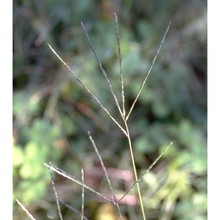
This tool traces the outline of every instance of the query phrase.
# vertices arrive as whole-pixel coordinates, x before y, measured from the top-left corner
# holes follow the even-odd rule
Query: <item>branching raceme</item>
[[[147,170],[138,177],[135,162],[131,137],[128,122],[128,120],[131,114],[147,80],[160,51],[170,27],[171,23],[169,23],[150,66],[134,100],[130,108],[126,113],[125,93],[125,89],[123,76],[122,63],[122,57],[121,52],[119,30],[118,19],[116,13],[114,13],[115,20],[116,34],[119,62],[120,75],[121,93],[120,102],[115,93],[109,78],[102,64],[90,39],[89,35],[83,22],[81,22],[81,25],[87,40],[88,44],[91,49],[96,60],[99,66],[101,72],[105,79],[116,106],[123,122],[123,125],[118,122],[115,118],[109,111],[99,100],[95,94],[86,86],[69,66],[58,54],[53,48],[50,44],[48,44],[49,48],[62,63],[70,72],[76,80],[91,97],[95,100],[102,110],[106,112],[109,117],[117,126],[125,136],[128,142],[135,181],[124,194],[121,198],[117,200],[110,180],[105,166],[100,153],[92,136],[88,130],[88,137],[95,151],[100,162],[102,168],[110,190],[112,194],[113,199],[110,199],[95,190],[84,183],[84,173],[82,169],[82,179],[80,180],[69,174],[68,174],[63,170],[57,167],[50,163],[43,163],[49,170],[51,177],[51,181],[54,192],[56,199],[60,220],[63,220],[60,207],[60,203],[61,203],[72,210],[77,214],[81,216],[81,220],[84,219],[88,219],[84,215],[84,190],[86,189],[92,192],[103,199],[113,204],[117,208],[120,219],[123,219],[120,208],[119,203],[130,192],[132,188],[136,186],[138,194],[142,216],[144,220],[148,219],[147,218],[147,214],[145,212],[140,188],[139,183],[145,174],[149,172],[152,168],[164,154],[172,144],[172,141]],[[82,186],[82,208],[81,213],[63,201],[59,199],[55,187],[55,185],[51,171],[53,171],[62,176]],[[35,220],[23,205],[17,200],[18,203],[31,219]]]

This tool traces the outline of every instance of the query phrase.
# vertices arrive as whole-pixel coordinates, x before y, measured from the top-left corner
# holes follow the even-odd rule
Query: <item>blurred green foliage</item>
[[[103,104],[117,117],[117,111],[97,64],[87,43],[79,22],[83,21],[99,56],[117,94],[120,98],[119,68],[113,12],[117,13],[119,20],[122,60],[125,84],[126,109],[128,110],[137,93],[150,65],[161,38],[170,20],[172,20],[172,25],[157,61],[129,120],[137,164],[140,173],[147,169],[154,160],[162,151],[163,146],[173,141],[174,145],[152,170],[141,181],[142,192],[149,219],[206,219],[206,187],[207,157],[206,132],[206,1],[191,0],[186,2],[171,0],[138,1],[88,0],[75,1],[65,0],[35,0],[31,1],[14,0],[14,52],[14,96],[13,107],[14,129],[13,163],[14,197],[26,204],[34,216],[40,220],[48,216],[57,217],[54,194],[50,191],[50,175],[42,163],[51,161],[59,167],[80,178],[81,168],[88,169],[95,178],[87,177],[87,181],[95,187],[100,181],[93,170],[99,165],[98,160],[86,134],[88,129],[92,132],[107,167],[127,169],[131,166],[127,155],[127,144],[123,136],[94,101],[72,78],[65,68],[48,48],[47,43],[50,43],[80,78],[98,97]],[[80,189],[73,185],[69,186],[64,179],[58,178],[58,190],[64,199],[80,210]],[[14,204],[14,219],[26,219],[25,214]],[[64,219],[72,219],[75,213],[65,210]],[[86,211],[90,216],[94,215],[88,206]],[[134,208],[135,218],[141,218]]]

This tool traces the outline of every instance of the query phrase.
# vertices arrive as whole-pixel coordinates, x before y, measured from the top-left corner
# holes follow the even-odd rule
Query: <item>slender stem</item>
[[[137,182],[137,188],[139,199],[140,204],[141,208],[142,215],[144,220],[146,220],[145,210],[144,210],[142,198],[139,184],[138,179],[136,167],[135,162],[133,151],[132,143],[131,141],[130,134],[127,122],[128,121],[124,120],[126,129],[126,133],[129,135],[127,136],[130,152],[132,163],[135,179],[135,182]]]

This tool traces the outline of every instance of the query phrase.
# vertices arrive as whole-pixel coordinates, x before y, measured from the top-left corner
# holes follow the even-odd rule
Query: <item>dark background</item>
[[[108,193],[109,189],[100,168],[100,164],[87,135],[87,130],[91,131],[107,168],[113,168],[112,183],[117,193],[122,193],[132,182],[132,170],[128,146],[125,137],[97,104],[70,75],[67,70],[49,49],[47,43],[50,43],[57,52],[108,109],[117,118],[117,112],[106,84],[84,36],[79,22],[83,21],[99,56],[116,92],[120,98],[120,88],[117,43],[115,33],[114,12],[118,14],[125,86],[126,110],[130,107],[145,76],[168,24],[171,19],[172,24],[162,49],[129,121],[137,167],[139,175],[146,170],[170,142],[174,143],[172,147],[143,179],[140,183],[148,219],[206,219],[206,208],[207,198],[206,191],[207,151],[206,147],[207,109],[207,70],[206,1],[199,0],[179,1],[172,0],[136,1],[43,0],[21,1],[15,0],[13,7],[13,81],[14,93],[13,108],[14,130],[13,165],[14,199],[19,199],[37,219],[58,219],[56,203],[51,187],[50,175],[43,163],[49,161],[80,179],[82,167],[84,169],[86,183],[102,193]],[[55,174],[55,180],[59,196],[80,211],[81,207],[81,187]],[[108,214],[112,217],[114,212],[95,196],[86,191],[86,213],[89,219],[108,219]],[[142,219],[138,204],[122,204],[122,212],[129,219]],[[14,202],[14,219],[27,219],[26,214]],[[81,219],[73,211],[63,208],[62,212],[64,219]],[[128,172],[123,178],[123,171]]]

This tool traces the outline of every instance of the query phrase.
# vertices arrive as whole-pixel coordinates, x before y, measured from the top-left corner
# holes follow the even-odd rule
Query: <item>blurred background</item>
[[[83,21],[98,54],[120,100],[119,62],[114,17],[114,12],[118,14],[123,69],[125,85],[125,103],[127,112],[132,103],[152,61],[170,19],[172,24],[162,49],[129,121],[134,150],[134,155],[139,175],[147,169],[172,140],[173,145],[169,150],[142,180],[140,184],[144,203],[148,219],[173,220],[205,220],[207,212],[207,91],[207,35],[206,0],[177,1],[173,0],[126,0],[122,1],[110,0],[76,0],[14,0],[13,9],[13,85],[14,89],[13,110],[14,129],[13,134],[13,167],[14,199],[19,199],[37,219],[58,219],[58,213],[49,173],[43,162],[50,162],[81,180],[81,168],[85,173],[85,183],[107,196],[110,192],[98,159],[88,138],[87,131],[90,130],[102,157],[117,195],[123,194],[134,181],[129,150],[126,139],[123,134],[89,95],[76,81],[48,47],[48,42],[118,120],[120,119],[106,84],[84,35],[79,22]],[[90,219],[105,220],[118,219],[116,212],[110,204],[85,190],[85,214]],[[81,210],[81,187],[66,179],[54,174],[55,182],[59,197],[79,211]],[[121,207],[125,219],[141,219],[141,214],[134,189],[122,202]],[[14,200],[13,215],[15,220],[29,219]],[[62,205],[62,213],[65,220],[81,218],[73,211]]]

